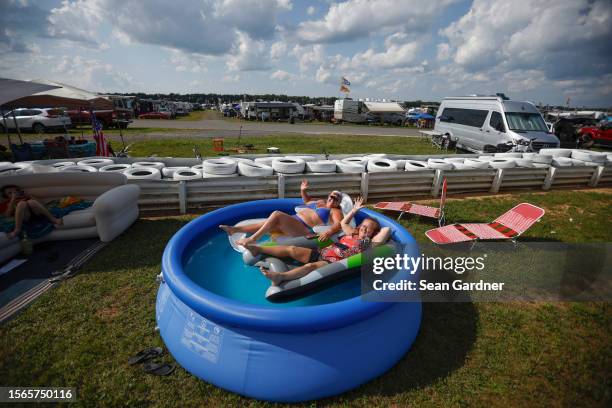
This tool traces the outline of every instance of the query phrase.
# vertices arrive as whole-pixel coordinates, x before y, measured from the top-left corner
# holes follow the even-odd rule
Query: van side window
[[[468,126],[477,127],[482,127],[486,118],[488,114],[487,110],[472,109],[452,108],[445,108],[442,112],[440,117],[440,121],[444,122],[455,123]]]
[[[489,122],[490,127],[497,130],[501,132],[506,132],[502,117],[500,113],[495,111],[493,111]]]

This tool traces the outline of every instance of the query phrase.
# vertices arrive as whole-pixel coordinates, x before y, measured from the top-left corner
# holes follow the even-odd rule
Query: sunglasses
[[[330,195],[329,197],[328,195],[328,200],[337,201],[339,201],[340,197],[336,195]]]

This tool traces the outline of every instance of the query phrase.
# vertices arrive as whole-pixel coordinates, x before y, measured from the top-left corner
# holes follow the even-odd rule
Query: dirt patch
[[[96,316],[102,320],[105,321],[109,321],[113,320],[120,315],[119,307],[113,305],[109,307],[101,309],[96,312]]]

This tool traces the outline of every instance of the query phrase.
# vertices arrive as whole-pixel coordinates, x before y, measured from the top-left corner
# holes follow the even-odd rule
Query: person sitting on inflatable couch
[[[258,223],[240,226],[234,226],[220,225],[219,227],[230,235],[240,232],[248,233],[252,233],[252,236],[235,241],[239,245],[247,246],[254,243],[265,234],[271,232],[279,232],[283,235],[288,236],[305,236],[313,234],[312,228],[316,226],[330,224],[331,226],[327,231],[319,235],[319,241],[325,241],[341,229],[340,225],[343,215],[340,206],[342,195],[339,191],[332,191],[328,196],[326,200],[321,199],[317,200],[312,199],[307,193],[308,187],[308,181],[304,179],[301,184],[301,195],[304,203],[310,207],[303,209],[293,216],[280,211],[274,211],[265,222]]]
[[[345,235],[336,243],[321,249],[316,249],[293,246],[260,246],[248,243],[246,247],[254,257],[263,254],[278,258],[291,258],[305,265],[283,272],[274,272],[262,266],[260,270],[274,285],[278,285],[282,282],[301,278],[314,270],[323,266],[362,252],[372,245],[377,245],[386,242],[390,235],[391,231],[390,227],[381,228],[377,221],[371,218],[366,218],[355,228],[351,227],[350,223],[355,214],[363,207],[363,199],[360,195],[355,201],[353,209],[341,220],[341,227]]]

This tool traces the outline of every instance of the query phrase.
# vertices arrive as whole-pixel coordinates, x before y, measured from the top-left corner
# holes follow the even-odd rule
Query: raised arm
[[[363,201],[364,201],[362,196],[359,196],[355,199],[353,208],[348,212],[342,220],[340,224],[344,234],[348,235],[352,235],[357,231],[356,228],[350,227],[350,223],[354,216],[363,206]]]
[[[307,191],[309,186],[308,181],[307,179],[303,179],[301,183],[300,190],[301,196],[304,203],[306,204],[311,201],[312,201],[312,198],[308,195]]]
[[[375,247],[376,246],[386,243],[389,238],[391,234],[391,228],[389,227],[384,227],[380,229],[380,230],[372,239],[372,243]]]

